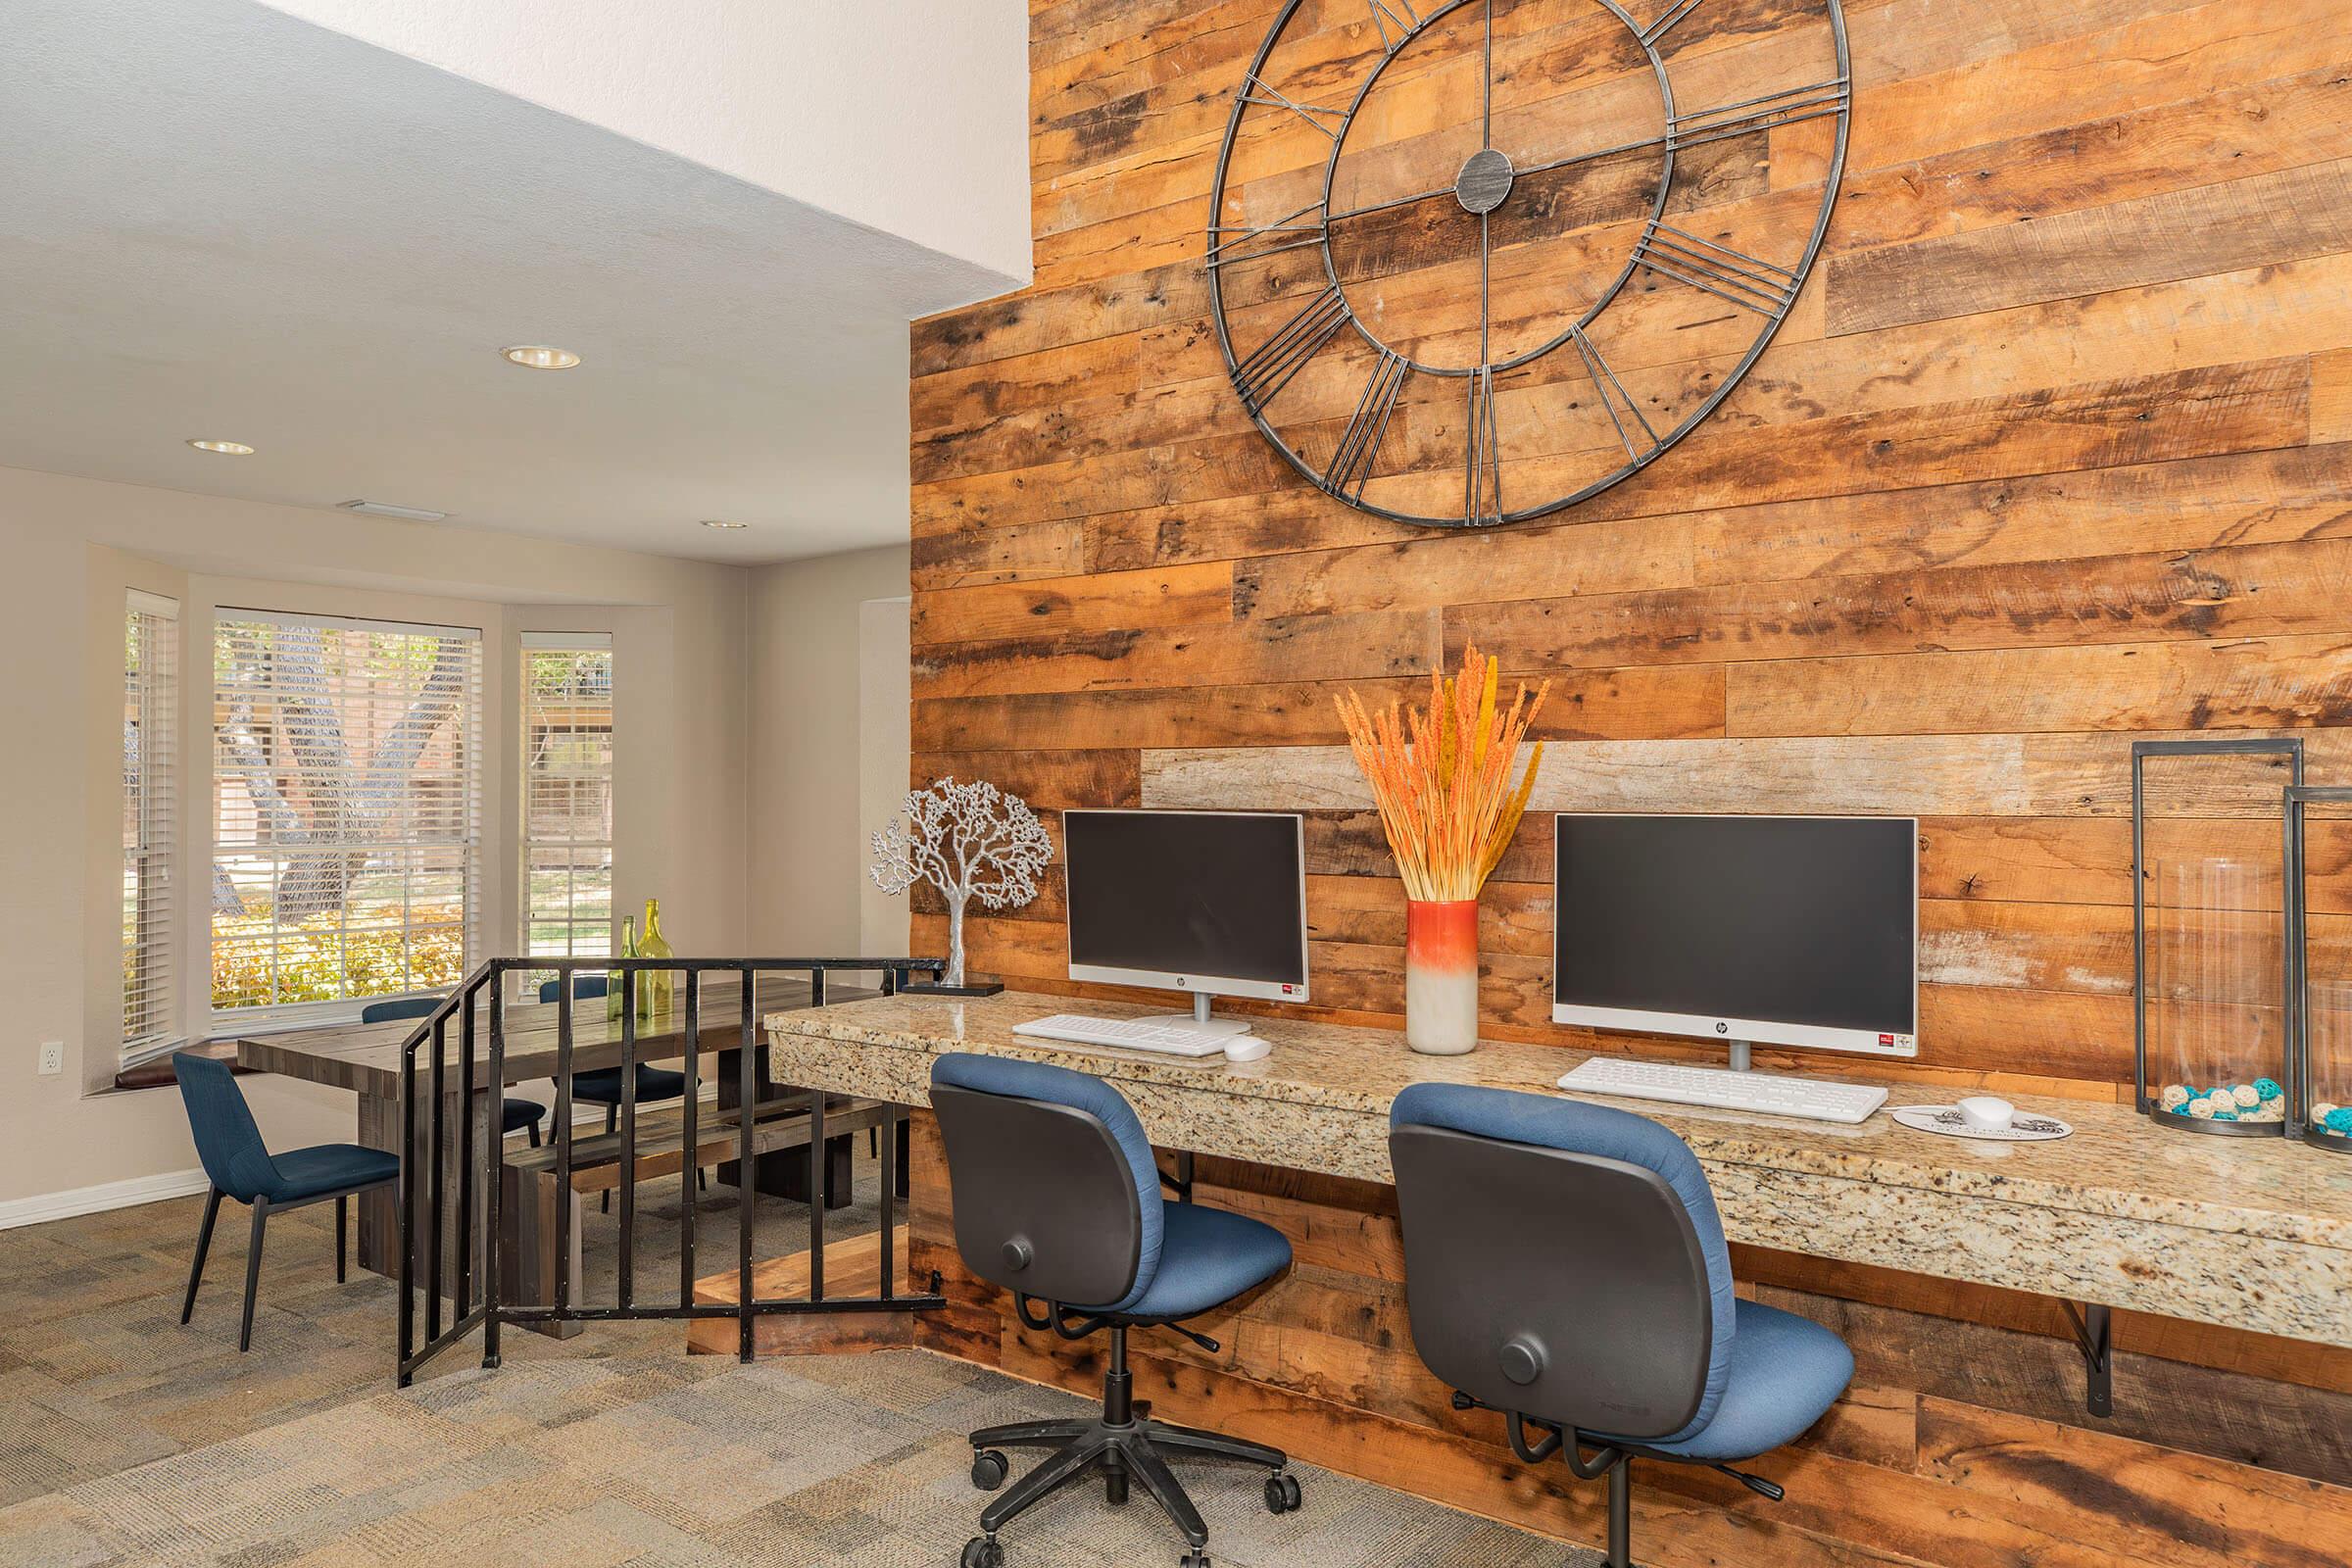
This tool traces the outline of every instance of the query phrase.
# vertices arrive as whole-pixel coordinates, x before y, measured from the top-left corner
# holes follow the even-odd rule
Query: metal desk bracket
[[[2067,1313],[2085,1365],[2086,1377],[2086,1408],[2093,1417],[2110,1418],[2113,1413],[2112,1313],[2107,1306],[2090,1303],[2079,1304],[2070,1299],[2060,1301]]]

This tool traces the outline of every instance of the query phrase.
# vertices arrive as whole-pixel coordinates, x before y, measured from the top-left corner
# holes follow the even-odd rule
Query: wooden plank
[[[1076,633],[1068,636],[925,646],[915,653],[911,678],[917,700],[1050,692],[1263,683],[1289,677],[1316,680],[1361,679],[1428,672],[1441,655],[1436,612],[1396,612],[1339,616],[1309,615],[1252,624]]]
[[[1108,692],[1058,692],[917,701],[913,710],[914,745],[923,750],[1024,750],[1044,744],[1081,748],[1154,748],[1209,739],[1222,746],[1345,742],[1334,701],[1349,689],[1376,707],[1392,699],[1427,705],[1427,678],[1394,677],[1367,680],[1198,686]],[[1725,686],[1721,669],[1699,665],[1614,670],[1567,670],[1556,675],[1535,734],[1545,739],[1610,739],[1721,734]]]
[[[1925,568],[1888,573],[1718,585],[1458,607],[1447,612],[1449,649],[1469,635],[1514,667],[1536,667],[1545,662],[1618,665],[1667,662],[1748,662],[1856,655],[2217,638],[2282,637],[2341,629],[2340,606],[2352,566],[2352,538],[2225,547],[2188,553]]]
[[[2185,189],[2171,190],[2041,220],[1832,256],[1826,262],[1829,331],[1834,336],[2159,282],[2231,271],[2352,251],[2352,159]]]
[[[1181,566],[916,592],[911,609],[911,637],[914,645],[1218,622],[1232,618],[1234,576],[1229,564],[1208,563]]]
[[[846,1353],[906,1347],[913,1344],[916,1317],[910,1312],[859,1310],[825,1314],[766,1313],[754,1318],[754,1358],[787,1355]],[[831,1242],[824,1250],[827,1297],[869,1298],[881,1295],[879,1230]],[[809,1282],[809,1256],[805,1252],[755,1262],[753,1281],[754,1300],[807,1299]],[[689,1354],[739,1354],[740,1327],[734,1319],[695,1319],[686,1326]],[[740,1274],[733,1268],[696,1280],[693,1299],[699,1304],[736,1305],[740,1298]],[[894,1253],[905,1276],[896,1283],[901,1294],[915,1290],[908,1260],[908,1227],[904,1222],[895,1228]]]
[[[1742,739],[1596,742],[1547,748],[1529,806],[1530,811],[1779,812],[1996,817],[2130,817],[2130,749],[2108,734],[2018,734],[1994,735]],[[1339,747],[1152,750],[1141,758],[1142,804],[1172,808],[1363,810],[1372,805],[1352,757]],[[2171,814],[2276,819],[2282,764],[2265,758],[2238,765],[2149,770],[2150,809]],[[2310,773],[2321,777],[2352,760],[2352,738],[2326,728],[2303,735]],[[2193,732],[2167,731],[2142,738],[2194,738]]]
[[[1046,811],[1072,806],[1112,806],[1136,804],[1140,790],[1139,756],[1134,751],[1032,750],[1002,752],[923,751],[911,756],[910,778],[916,788],[941,778],[983,779]]]
[[[2352,640],[2333,634],[2188,643],[2117,643],[2083,647],[1765,661],[1734,664],[1729,671],[1727,726],[1729,734],[1761,736],[2106,730],[2287,728],[2340,724],[2352,718]],[[2339,587],[2328,596],[2343,604]]]
[[[2335,349],[2313,356],[2313,396],[2310,438],[2314,446],[2328,442],[2352,442],[2352,349]]]

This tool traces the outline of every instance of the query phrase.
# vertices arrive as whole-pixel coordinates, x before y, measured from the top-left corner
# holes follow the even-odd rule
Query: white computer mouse
[[[1252,1034],[1236,1035],[1225,1045],[1224,1054],[1229,1062],[1246,1062],[1261,1059],[1269,1054],[1271,1045],[1269,1040]]]
[[[1977,1096],[1960,1100],[1955,1105],[1965,1125],[1974,1131],[1994,1132],[2006,1130],[2012,1125],[2016,1109],[2010,1102],[1995,1096]]]

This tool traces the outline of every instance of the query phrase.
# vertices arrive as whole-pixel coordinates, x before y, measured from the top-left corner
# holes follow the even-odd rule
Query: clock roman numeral
[[[1644,48],[1652,45],[1700,4],[1702,0],[1680,0],[1637,35]]]
[[[1367,0],[1385,51],[1392,54],[1424,24],[1424,20],[1408,0]]]
[[[1465,521],[1475,527],[1500,522],[1502,511],[1497,431],[1492,368],[1483,366],[1469,375],[1465,448]]]
[[[1633,463],[1640,465],[1662,449],[1662,443],[1638,405],[1580,325],[1571,327],[1571,337],[1587,366],[1596,392]],[[1642,439],[1638,443],[1634,432],[1638,428]]]
[[[1796,272],[1716,242],[1709,241],[1660,222],[1649,225],[1634,250],[1638,263],[1740,308],[1777,319],[1785,316],[1794,301],[1801,279]]]
[[[1235,366],[1230,377],[1247,410],[1256,416],[1352,317],[1337,286],[1327,286],[1291,317],[1273,335]]]
[[[1294,249],[1320,244],[1328,234],[1323,200],[1319,199],[1270,222],[1256,225],[1211,224],[1206,265],[1213,268],[1235,262],[1258,259]]]
[[[1359,501],[1376,466],[1380,447],[1411,365],[1392,351],[1383,348],[1361,394],[1354,414],[1342,434],[1323,479],[1327,489],[1351,501]]]
[[[1287,109],[1336,144],[1347,120],[1347,111],[1295,101],[1252,74],[1246,76],[1241,96],[1244,103]]]
[[[1759,132],[1812,119],[1839,114],[1846,106],[1851,93],[1848,79],[1841,76],[1702,111],[1674,115],[1668,122],[1667,145],[1670,151]]]

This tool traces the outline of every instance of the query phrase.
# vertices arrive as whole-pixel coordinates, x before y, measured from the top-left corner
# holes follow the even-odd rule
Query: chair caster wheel
[[[962,1549],[959,1568],[1003,1568],[1005,1558],[1004,1547],[992,1537],[983,1536],[971,1539]]]
[[[1296,1478],[1287,1474],[1276,1474],[1268,1477],[1264,1485],[1264,1499],[1269,1513],[1279,1515],[1298,1510],[1302,1502],[1300,1487]]]
[[[1180,1560],[1179,1568],[1210,1568],[1210,1559],[1204,1550],[1193,1550],[1186,1553]]]
[[[975,1454],[970,1471],[970,1478],[974,1487],[985,1492],[994,1492],[1004,1485],[1008,1473],[1008,1463],[1004,1453],[996,1450],[983,1450]]]

